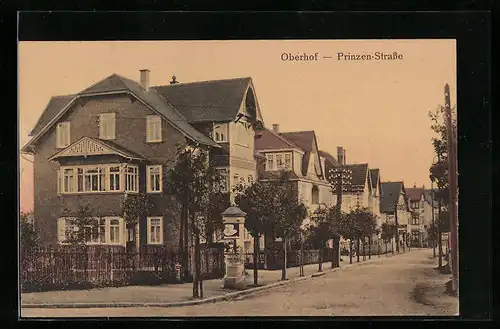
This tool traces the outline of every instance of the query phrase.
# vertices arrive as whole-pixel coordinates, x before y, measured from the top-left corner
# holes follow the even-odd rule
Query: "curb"
[[[54,303],[32,304],[21,304],[21,308],[89,308],[120,308],[143,307],[160,307],[164,308],[173,307],[190,306],[231,300],[241,296],[247,295],[297,282],[299,282],[318,277],[340,270],[347,269],[359,264],[364,264],[375,260],[382,259],[377,257],[374,259],[372,255],[372,259],[367,259],[358,263],[346,264],[341,267],[325,269],[321,272],[316,272],[312,274],[284,281],[280,281],[263,286],[255,287],[240,291],[232,292],[222,295],[197,300],[193,300],[178,302],[161,303],[135,302],[99,303]]]

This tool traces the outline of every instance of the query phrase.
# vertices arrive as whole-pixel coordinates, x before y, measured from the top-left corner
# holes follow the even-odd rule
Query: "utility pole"
[[[442,250],[442,243],[441,224],[441,195],[442,191],[443,190],[439,189],[438,198],[438,226],[437,224],[438,232],[438,265],[440,269],[442,266],[442,257],[443,259]]]
[[[458,206],[457,199],[458,193],[456,147],[455,148],[456,139],[451,116],[450,93],[450,89],[448,84],[445,84],[444,90],[445,96],[445,118],[447,134],[448,165],[449,191],[449,202],[451,250],[451,262],[453,290],[458,294]]]
[[[398,205],[397,202],[394,208],[395,216],[396,234],[395,240],[396,244],[396,250],[399,255],[400,248],[399,247],[399,231],[398,214]]]
[[[432,230],[433,254],[433,258],[437,257],[436,256],[436,234],[435,230],[436,228],[435,223],[435,219],[434,200],[434,193],[433,182],[431,179],[431,199],[432,219]]]

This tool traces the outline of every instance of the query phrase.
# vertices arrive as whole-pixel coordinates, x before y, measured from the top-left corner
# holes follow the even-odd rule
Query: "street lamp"
[[[330,169],[328,175],[328,180],[332,186],[332,193],[334,190],[337,196],[336,213],[336,220],[339,224],[341,220],[341,216],[342,196],[343,192],[347,192],[351,185],[352,181],[352,170],[345,166],[338,166],[340,167]],[[333,238],[334,243],[333,245],[334,249],[338,251],[340,239],[339,235]],[[352,264],[351,240],[350,243],[350,264]],[[340,265],[338,261],[337,266]]]

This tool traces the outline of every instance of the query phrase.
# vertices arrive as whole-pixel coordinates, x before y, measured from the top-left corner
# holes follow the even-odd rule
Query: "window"
[[[412,225],[418,225],[419,223],[419,214],[415,212],[413,212],[412,215]]]
[[[115,139],[115,113],[105,113],[99,115],[99,138],[104,139],[110,140],[111,139]]]
[[[138,192],[138,168],[135,166],[127,166],[125,170],[125,190],[127,191],[134,192]]]
[[[120,191],[120,166],[116,166],[112,167],[109,167],[109,190],[112,191]]]
[[[56,147],[59,148],[64,148],[70,145],[70,122],[62,122],[57,125],[56,132]]]
[[[253,184],[253,177],[254,176],[250,175],[248,177],[248,184],[251,184],[249,185]]]
[[[228,189],[227,178],[227,169],[223,168],[219,168],[221,169],[216,169],[216,181],[218,181],[218,185],[215,189],[222,193],[226,193]]]
[[[148,224],[148,244],[162,244],[162,217],[149,217],[147,218]]]
[[[266,170],[269,171],[274,170],[274,154],[266,154]]]
[[[63,191],[66,192],[73,192],[75,191],[74,186],[74,177],[75,179],[74,173],[74,169],[72,168],[68,169],[64,169],[63,172]]]
[[[278,170],[283,169],[284,167],[284,155],[282,154],[277,154],[275,155],[276,161],[276,166]]]
[[[286,169],[290,169],[292,168],[291,161],[291,155],[290,153],[286,153],[285,156],[285,167]]]
[[[126,190],[132,192],[138,192],[139,179],[138,174],[138,167],[134,165],[116,164],[107,164],[95,166],[90,165],[82,166],[62,166],[58,172],[58,193],[84,193],[123,192],[126,184]],[[153,187],[158,186],[155,182]],[[161,190],[161,179],[160,181],[160,192]]]
[[[319,204],[319,189],[315,184],[312,188],[312,204]]]
[[[109,238],[110,236],[109,242],[112,243],[119,243],[120,241],[120,223],[119,219],[112,219],[110,220],[109,231]]]
[[[106,219],[104,218],[99,219],[100,222],[99,223],[99,242],[104,243],[106,242]]]
[[[161,142],[162,140],[161,122],[161,118],[160,116],[150,115],[152,116],[147,116],[146,137],[146,141],[149,142]]]
[[[85,191],[88,192],[105,191],[105,168],[99,167],[95,167],[93,168],[86,168],[84,172],[85,184]]]
[[[213,137],[216,142],[227,142],[227,127],[228,127],[226,123],[221,123],[223,124],[214,124],[213,129]]]
[[[147,173],[148,177],[147,182],[147,191],[150,192],[162,192],[162,166],[160,165],[155,165],[151,166],[147,166]]]

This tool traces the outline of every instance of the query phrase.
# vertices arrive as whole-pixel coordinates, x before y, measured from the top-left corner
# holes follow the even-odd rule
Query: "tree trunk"
[[[352,241],[353,240],[349,239],[349,261],[351,265],[352,263],[352,257],[353,259],[352,255],[353,247]]]
[[[357,260],[358,264],[360,260],[360,254],[359,256],[360,248],[360,238],[358,238],[357,241]]]
[[[283,256],[282,269],[282,273],[281,280],[286,280],[286,276],[287,258],[287,252],[286,239],[284,238],[282,239],[283,243]]]
[[[253,277],[254,285],[257,286],[258,284],[258,271],[259,253],[260,249],[259,242],[259,237],[254,237],[254,241],[253,260]]]
[[[391,240],[391,245],[392,253],[394,256],[395,252],[394,247],[395,242],[395,238],[393,237]],[[396,244],[397,246],[397,243]]]
[[[366,259],[366,237],[363,237],[363,261],[367,260]]]
[[[192,214],[190,217],[191,221],[191,225],[192,231],[194,234],[194,254],[192,258],[194,262],[193,267],[192,265],[193,283],[193,298],[199,298],[199,273],[198,264],[199,266],[198,257],[199,248],[198,241],[198,231],[197,233],[195,226],[194,217]]]
[[[371,259],[371,249],[372,239],[371,234],[368,238],[369,248],[369,259]]]
[[[200,236],[201,235],[197,231],[196,238],[196,242],[195,240],[196,246],[196,265],[197,279],[199,283],[199,294],[200,298],[203,298],[203,279],[201,265],[202,265],[201,258]]]
[[[299,267],[300,265],[299,273],[300,271],[300,276],[304,276],[304,251],[303,240],[301,237],[300,252],[300,262]]]

